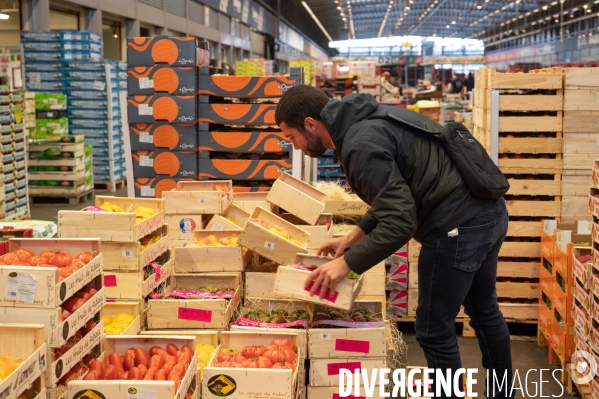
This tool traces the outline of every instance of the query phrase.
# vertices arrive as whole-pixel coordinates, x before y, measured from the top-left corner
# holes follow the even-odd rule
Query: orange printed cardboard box
[[[157,121],[164,121],[174,124],[180,123],[185,124],[195,123],[196,117],[196,106],[195,96],[173,96],[166,93],[157,93],[152,95],[140,95],[128,96],[127,100],[128,110],[128,119],[129,123],[153,123]]]
[[[275,111],[278,104],[272,103],[263,103],[245,104],[241,103],[233,104],[216,104],[198,103],[198,123],[238,124],[251,125],[275,125]]]
[[[552,321],[551,332],[551,342],[555,351],[557,352],[561,359],[570,359],[575,350],[574,338],[576,331],[573,320],[561,320],[561,324],[556,318],[557,315],[554,312],[554,320]]]
[[[134,177],[153,177],[157,175],[166,175],[171,177],[184,178],[195,178],[198,172],[197,155],[196,151],[173,151],[162,149],[152,151],[132,151],[133,171]]]
[[[160,175],[162,176],[146,177],[137,177],[134,179],[135,197],[140,198],[162,198],[162,191],[170,191],[177,188],[177,183],[181,181],[192,181],[196,179],[172,178],[168,176]]]
[[[258,152],[262,153],[269,152],[274,152],[278,153],[285,152],[291,152],[293,149],[293,144],[285,136],[281,131],[262,131],[258,130],[246,131],[210,131],[200,130],[198,134],[198,151],[203,152],[211,151],[224,152]]]
[[[193,67],[170,67],[165,64],[157,64],[152,66],[147,66],[129,67],[127,73],[127,91],[129,95],[150,95],[159,92],[164,92],[173,95],[193,95],[196,90],[196,74],[197,68]]]
[[[248,160],[226,159],[205,159],[199,158],[199,180],[212,179],[251,180],[275,180],[279,177],[281,172],[286,172],[291,173],[292,165],[290,161],[284,160]]]
[[[178,151],[195,151],[197,147],[198,138],[195,124],[171,124],[164,122],[129,124],[130,140],[131,150],[145,150],[152,151],[161,148]]]
[[[539,328],[544,334],[546,338],[549,338],[551,333],[551,327],[553,319],[553,315],[551,309],[545,301],[541,300],[539,304],[538,317]]]
[[[193,66],[208,65],[209,61],[209,51],[198,48],[197,38],[191,37],[182,37],[154,36],[152,37],[136,37],[127,39],[127,62],[129,66],[152,66],[155,64],[165,64],[171,66]]]
[[[282,76],[242,76],[212,75],[202,74],[198,74],[198,95],[207,95],[227,97],[252,98],[253,97],[259,98],[280,97],[290,88],[301,83],[300,75],[293,75],[288,77]],[[293,71],[299,68],[291,68]]]

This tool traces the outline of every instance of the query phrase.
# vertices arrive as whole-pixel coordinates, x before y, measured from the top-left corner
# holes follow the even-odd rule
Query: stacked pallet
[[[570,68],[565,70],[563,132],[564,130],[562,193],[562,221],[569,221],[588,218],[587,206],[588,202],[588,194],[587,189],[590,179],[593,160],[599,157],[599,149],[597,140],[599,111],[599,68]]]
[[[290,142],[278,128],[274,128],[276,104],[271,101],[278,98],[288,89],[303,82],[303,70],[299,68],[291,68],[290,77],[278,76],[269,76],[259,77],[210,75],[208,68],[199,69],[198,82],[199,173],[200,180],[218,179],[230,179],[234,181],[236,192],[251,191],[270,186],[282,171],[292,172],[291,153],[293,148]],[[248,102],[223,103],[223,97],[244,100]],[[251,102],[257,99],[268,99],[268,102]]]

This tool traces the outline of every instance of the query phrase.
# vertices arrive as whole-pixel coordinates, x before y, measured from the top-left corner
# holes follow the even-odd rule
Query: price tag
[[[320,331],[319,336],[320,338],[325,340],[329,340],[331,339],[331,335],[329,333],[321,332]]]
[[[144,197],[155,197],[155,191],[154,187],[150,186],[141,186],[141,196]]]
[[[35,298],[36,288],[36,281],[27,273],[15,272],[11,272],[8,276],[6,284],[5,298],[28,303],[33,303]]]
[[[337,339],[335,345],[335,350],[342,351],[354,352],[365,353],[369,353],[369,347],[370,343],[369,341],[353,340],[341,339]]]
[[[149,143],[153,144],[153,133],[141,131],[140,133],[139,140],[140,143]]]
[[[134,252],[131,250],[123,250],[122,252],[122,256],[125,257],[133,257]]]
[[[153,167],[153,157],[151,156],[142,156],[144,155],[140,156],[140,166],[145,167]]]
[[[346,369],[350,371],[353,375],[356,369],[360,370],[361,368],[361,363],[359,362],[344,362],[342,363],[331,363],[327,364],[327,367],[328,375],[339,375],[341,369]]]
[[[271,250],[274,250],[275,246],[275,243],[274,242],[270,242],[266,241],[264,244],[264,247]]]
[[[105,90],[106,86],[106,83],[101,81],[94,81],[92,85],[93,87],[93,89],[100,90]]]
[[[152,116],[153,114],[153,109],[151,104],[139,104],[138,113],[138,115],[147,115]]]
[[[197,309],[180,307],[178,310],[178,318],[180,319],[197,321],[206,322],[211,322],[212,311]]]
[[[212,225],[212,229],[215,230],[223,230],[225,229],[222,225],[215,223]]]
[[[127,390],[127,399],[158,399],[158,391],[152,389],[132,387]]]
[[[206,205],[208,201],[206,198],[199,198],[198,201],[198,203],[202,205]]]
[[[154,83],[153,78],[149,77],[142,77],[144,78],[139,78],[139,85],[140,89],[153,89],[154,87]]]
[[[107,287],[115,287],[117,286],[117,282],[116,275],[105,275],[104,278],[104,286]]]

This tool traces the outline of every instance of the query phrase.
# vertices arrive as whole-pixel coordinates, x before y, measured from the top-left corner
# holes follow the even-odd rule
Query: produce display
[[[222,286],[202,286],[197,288],[197,290],[177,289],[173,289],[165,291],[166,298],[173,299],[200,299],[233,298],[235,292],[234,288]]]
[[[384,322],[381,315],[377,314],[366,308],[358,308],[348,311],[331,308],[321,308],[314,312],[313,320],[311,327],[325,328],[334,327],[354,328],[358,327],[377,327],[384,326]]]
[[[231,348],[224,348],[218,353],[214,367],[235,368],[255,368],[278,369],[291,369],[293,372],[297,366],[297,362],[298,358],[296,345],[288,339],[274,339],[269,346],[245,346],[241,351]]]
[[[130,213],[134,213],[136,216],[136,223],[139,223],[147,219],[148,219],[156,214],[156,210],[145,206],[139,206],[135,208],[125,210],[125,209],[118,205],[108,202],[104,202],[99,206],[89,206],[83,209],[85,211],[98,212],[121,213],[129,212]]]
[[[211,234],[204,238],[194,239],[190,246],[196,246],[200,247],[207,246],[212,247],[235,246],[237,245],[238,236],[236,235],[226,238],[222,238],[219,240],[216,236]]]
[[[296,327],[300,327],[308,328],[308,323],[312,320],[310,313],[305,310],[294,310],[290,312],[284,309],[274,309],[268,312],[258,308],[253,310],[245,309],[241,311],[241,315],[234,324],[244,326],[269,327],[289,328]]]
[[[0,265],[11,266],[51,267],[58,267],[59,281],[61,281],[68,277],[87,264],[95,257],[91,252],[81,252],[73,256],[65,252],[44,251],[36,255],[31,251],[18,246],[16,250],[0,256]]]
[[[80,329],[76,332],[74,336],[67,340],[67,342],[61,347],[53,350],[54,356],[54,361],[60,358],[70,350],[84,337],[89,333],[97,326],[97,322],[91,318],[85,325],[85,326]]]
[[[105,334],[110,335],[121,335],[134,321],[136,317],[130,314],[122,312],[118,314],[113,317],[107,316],[103,316],[102,318],[104,325],[104,330]]]
[[[200,372],[200,376],[202,376],[203,370],[208,364],[212,355],[216,348],[211,344],[201,343],[196,345],[196,351],[198,355],[197,364],[198,369]]]
[[[85,286],[76,293],[72,297],[68,299],[61,305],[62,311],[62,321],[66,320],[70,316],[81,307],[91,298],[98,292],[94,287]]]
[[[148,279],[150,276],[156,274],[156,278],[159,279],[161,278],[161,270],[162,266],[160,262],[156,261],[155,261],[153,262],[152,262],[148,265],[144,267],[143,272],[144,270],[144,280]]]
[[[256,224],[281,237],[290,241],[298,245],[303,247],[306,243],[304,243],[294,237],[290,237],[288,232],[284,228],[277,226],[272,226],[267,223],[263,220],[259,218],[249,218],[249,222]]]
[[[145,250],[162,239],[162,235],[158,232],[154,232],[140,239],[141,248],[141,252]]]
[[[15,360],[10,357],[2,355],[0,355],[0,382],[8,377],[11,373],[15,371],[18,366],[18,364]]]

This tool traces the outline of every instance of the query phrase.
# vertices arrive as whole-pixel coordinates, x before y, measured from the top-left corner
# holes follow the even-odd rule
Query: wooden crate
[[[564,111],[563,126],[563,131],[569,133],[575,132],[586,133],[597,133],[599,130],[598,118],[599,120],[599,111]]]
[[[203,371],[202,387],[203,397],[207,398],[216,396],[211,392],[210,386],[214,380],[220,379],[229,382],[228,386],[221,392],[231,399],[245,399],[251,397],[257,397],[267,399],[291,399],[295,398],[298,371],[293,371],[289,369],[252,369],[215,367],[216,356],[213,356],[209,364]],[[220,344],[217,353],[223,348],[231,348],[239,350],[248,345],[259,345],[268,346],[275,338],[289,339],[298,346],[298,333],[285,332],[273,333],[269,332],[223,331],[220,338]]]
[[[495,68],[486,68],[481,71],[481,74],[488,74],[486,77],[487,84],[486,88],[493,90],[510,89],[533,90],[540,90],[542,89],[551,90],[563,89],[562,73],[561,70],[557,70],[553,73],[536,74],[498,73]]]
[[[307,386],[307,399],[320,399],[327,398],[325,399],[334,398],[332,399],[340,398],[339,393],[339,385],[335,386],[317,387]],[[344,396],[350,398],[366,398],[381,399],[389,396],[381,395],[381,386],[376,385],[370,389],[373,389],[371,396],[366,396],[367,394],[364,386],[359,384],[359,391],[357,396]],[[350,395],[356,395],[353,386]]]
[[[566,68],[565,71],[565,85],[566,89],[596,89],[599,85],[598,81],[599,77],[599,68]],[[596,98],[592,101],[597,102]]]
[[[563,153],[563,163],[564,169],[590,170],[595,160],[598,156],[597,154],[589,154],[579,153],[575,154],[567,153]]]
[[[322,359],[310,359],[309,382],[309,386],[315,387],[320,386],[334,386],[339,387],[339,370],[345,368],[350,370],[353,375],[354,369],[363,369],[367,370],[367,375],[372,375],[372,369],[378,369],[389,368],[386,357],[380,358],[371,358],[349,359],[338,358]]]
[[[242,230],[248,220],[252,215],[236,205],[231,205],[224,213],[223,215],[215,215],[207,222],[206,227],[207,230],[221,230],[225,229],[229,230],[234,229]],[[228,216],[233,219],[238,223],[234,223],[227,219]]]
[[[534,158],[516,159],[500,158],[498,161],[498,165],[501,171],[505,174],[558,174],[562,173],[562,167],[563,163],[561,159],[540,159]]]
[[[104,273],[104,282],[106,289],[106,297],[114,299],[126,299],[137,300],[145,298],[171,275],[173,271],[173,261],[169,260],[162,265],[159,278],[155,273],[144,279],[144,271],[132,272],[108,272]]]
[[[9,251],[15,251],[19,246],[38,254],[43,251],[66,252],[74,256],[80,252],[89,251],[95,256],[89,263],[62,281],[59,280],[58,267],[0,266],[0,292],[7,293],[10,286],[15,288],[10,291],[27,296],[22,299],[32,300],[32,302],[18,301],[6,298],[6,293],[0,303],[0,307],[41,308],[52,309],[56,308],[102,272],[102,256],[100,252],[100,241],[96,239],[50,239],[28,238],[15,238],[9,240]],[[34,292],[32,296],[28,288],[23,290],[22,285],[18,286],[14,284],[28,284],[35,284]],[[17,272],[16,278],[10,275]]]
[[[300,228],[310,234],[310,235],[307,247],[308,253],[312,254],[316,254],[321,245],[325,244],[331,237],[333,228],[333,214],[321,214],[317,220],[315,225],[307,225],[297,217],[291,214],[280,214],[279,216]],[[323,225],[323,223],[328,223],[330,227]]]
[[[103,339],[103,323],[100,321],[96,326],[70,349],[59,358],[56,358],[53,351],[49,350],[46,353],[46,362],[48,366],[45,371],[45,381],[46,387],[52,387],[85,356],[94,351],[96,355],[100,355],[100,344]]]
[[[322,358],[360,358],[387,357],[386,327],[382,327],[360,328],[312,328],[308,330],[308,336],[309,348],[308,355],[309,359]]]
[[[173,215],[165,215],[165,221],[167,225],[169,240],[189,240],[193,238],[193,231],[199,229],[203,229],[206,223],[205,221],[207,216],[203,215],[188,214],[184,215],[177,214]]]
[[[302,270],[291,267],[280,266],[277,270],[275,279],[274,292],[278,297],[291,298],[314,303],[323,304],[332,307],[343,309],[350,309],[360,292],[363,282],[363,276],[356,280],[346,278],[339,281],[336,287],[336,292],[332,294],[329,292],[321,300],[318,295],[310,296],[308,287],[304,288],[304,283],[310,271]]]
[[[147,322],[148,330],[157,329],[225,329],[238,306],[241,299],[242,280],[241,273],[215,273],[204,275],[198,282],[198,277],[191,275],[175,275],[171,277],[171,287],[178,289],[196,290],[200,285],[225,286],[236,290],[232,299],[221,298],[217,299],[160,299],[148,301],[148,309]]]
[[[506,203],[507,209],[510,216],[548,217],[560,217],[561,205],[560,201],[537,201],[515,200],[507,200]]]
[[[595,83],[597,87],[593,89],[568,89],[565,91],[564,102],[564,111],[599,111],[599,83]]]
[[[503,282],[502,282],[497,282],[496,284],[497,296],[501,298],[514,298],[537,299],[539,296],[538,282],[532,283]]]
[[[246,271],[245,276],[244,297],[263,298],[273,298],[277,297],[277,294],[273,292],[276,278],[276,273],[247,272]]]
[[[499,277],[524,278],[539,278],[539,270],[540,267],[538,259],[533,261],[515,262],[498,261],[497,276]]]
[[[297,253],[308,253],[304,247],[297,244],[274,233],[259,225],[250,221],[246,225],[238,240],[239,244],[279,264],[292,263]],[[286,221],[261,207],[257,207],[252,214],[252,219],[262,219],[268,226],[282,228],[288,233],[290,238],[293,238],[306,245],[309,240],[309,234],[303,230]]]
[[[90,391],[98,397],[114,399],[130,399],[134,397],[142,398],[149,393],[149,397],[169,399],[184,398],[197,375],[197,355],[195,351],[189,367],[186,371],[178,390],[175,389],[175,381],[137,381],[133,384],[129,381],[122,380],[112,381],[97,380],[93,381],[71,381],[68,385],[68,399],[82,399]],[[161,336],[107,336],[105,353],[114,353],[123,354],[131,347],[144,349],[149,352],[150,348],[157,346],[165,348],[170,342],[180,348],[185,344],[194,349],[194,338],[190,336],[173,336],[169,337]],[[133,385],[138,395],[131,394]]]
[[[123,198],[119,197],[97,196],[94,205],[99,206],[106,202],[120,206],[127,211],[132,211],[139,206],[144,206],[155,210],[156,214],[147,219],[137,223],[135,214],[127,212],[123,213],[75,211],[58,211],[58,236],[62,238],[87,237],[96,237],[104,241],[136,242],[145,236],[164,226],[163,199]]]
[[[267,199],[268,192],[234,192],[233,197],[233,204],[237,206],[242,209],[248,213],[253,214],[255,209],[259,207],[270,210],[274,212],[276,207],[271,204]]]
[[[174,267],[175,273],[197,273],[220,272],[239,272],[244,271],[251,259],[252,253],[239,245],[231,246],[195,246],[191,243],[184,247],[176,247],[173,249]],[[237,230],[195,230],[193,236],[195,240],[202,239],[213,234],[218,240],[225,238],[239,237],[241,231]]]
[[[44,382],[44,376],[39,376],[31,382],[29,387],[24,391],[20,394],[15,394],[14,398],[37,399],[48,399],[47,394],[46,388]],[[13,396],[9,396],[9,398],[13,398]]]
[[[211,180],[209,181],[177,181],[177,189],[181,190],[192,191],[222,191],[217,189],[223,187],[229,192],[233,192],[233,185],[232,180]]]
[[[521,116],[500,116],[498,130],[500,132],[562,132],[562,117],[560,112],[557,116],[524,116],[525,114]],[[564,132],[565,128],[565,118],[564,121]]]
[[[520,242],[504,241],[501,248],[499,253],[499,257],[503,257],[540,258],[541,256],[541,247],[540,242]]]
[[[161,231],[162,239],[142,251],[140,242],[126,242],[106,241],[102,243],[103,270],[108,271],[139,271],[163,254],[169,249],[169,240],[167,227],[163,227]]]
[[[314,265],[319,267],[333,260],[331,257],[320,256],[312,254],[297,254],[295,260],[295,264],[308,265]]]
[[[562,203],[561,218],[590,219],[589,210],[589,205],[588,196],[564,196],[563,195],[561,205]]]
[[[500,137],[498,141],[498,153],[527,154],[561,154],[563,142],[561,138],[528,138],[524,137],[504,138]]]
[[[382,262],[378,265],[382,264],[384,270],[380,270],[380,267],[374,267],[364,273],[363,274],[363,282],[359,297],[378,295],[384,294],[385,290],[386,280],[386,273],[384,267],[384,262]]]
[[[595,158],[599,156],[599,148],[597,144],[597,131],[594,133],[585,132],[577,133],[564,133],[564,143],[563,152],[569,154],[593,154]],[[584,169],[590,169],[593,165],[586,165]],[[598,128],[599,130],[599,123]]]
[[[412,238],[408,243],[408,262],[418,262],[419,254],[421,250],[422,245]]]
[[[127,313],[133,315],[135,318],[133,322],[125,329],[121,335],[136,335],[140,334],[142,324],[141,319],[142,310],[141,307],[140,302],[134,301],[122,301],[120,302],[106,302],[101,311],[101,316],[106,316],[113,317],[120,313]]]
[[[352,200],[342,201],[335,201],[325,200],[325,206],[322,213],[330,213],[336,216],[364,216],[370,207],[371,206],[364,202],[356,196]]]
[[[587,196],[589,191],[588,187],[592,184],[592,171],[588,170],[583,171],[586,174],[578,175],[562,175],[562,195],[567,196]]]
[[[312,186],[286,173],[282,172],[279,178],[273,184],[271,189],[267,195],[267,200],[271,203],[276,205],[310,225],[315,225],[324,209],[326,194]]]
[[[518,320],[536,320],[538,316],[539,304],[534,303],[532,304],[508,303],[500,302],[499,307],[505,319]]]
[[[219,344],[219,339],[221,330],[215,330],[196,329],[192,330],[162,330],[142,331],[139,335],[166,336],[193,336],[196,345],[199,344],[210,344],[217,348]]]
[[[207,214],[221,214],[228,208],[230,202],[228,193],[217,191],[164,191],[162,195],[164,202],[164,210],[165,214],[196,214],[200,215]]]
[[[40,378],[46,367],[46,348],[44,326],[40,324],[0,324],[0,353],[11,358],[21,362],[16,369],[0,382],[0,394],[4,398],[15,399],[29,388],[36,380]]]

